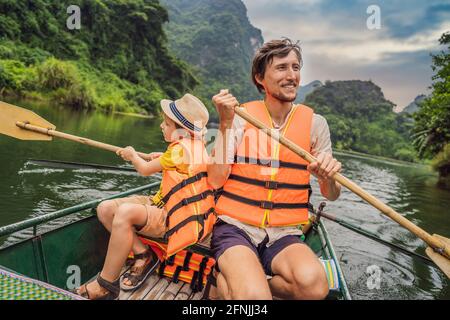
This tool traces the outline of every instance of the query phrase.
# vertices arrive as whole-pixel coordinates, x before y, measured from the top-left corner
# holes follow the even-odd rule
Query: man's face
[[[300,81],[300,64],[295,52],[291,51],[286,57],[274,57],[271,63],[267,65],[263,79],[256,79],[265,89],[265,92],[283,102],[292,102],[296,99],[297,91]]]

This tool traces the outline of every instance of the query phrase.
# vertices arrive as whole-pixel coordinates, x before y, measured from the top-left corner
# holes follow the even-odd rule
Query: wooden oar
[[[416,257],[436,268],[435,264],[432,263],[432,260],[422,255],[407,249],[402,246],[387,241],[380,238],[373,233],[367,230],[361,228],[347,221],[332,215],[324,212],[320,212],[319,217],[323,217],[340,225],[345,228],[368,238],[390,247],[398,250],[408,255]]]
[[[414,224],[391,208],[363,189],[339,173],[336,173],[333,177],[333,179],[379,210],[384,214],[392,219],[421,239],[429,245],[426,251],[427,254],[440,269],[450,278],[450,239],[437,235],[431,235],[421,228]],[[244,108],[240,107],[236,107],[235,112],[241,117],[289,149],[301,157],[309,163],[317,161],[312,155],[288,139],[283,136],[276,130],[271,130],[263,123],[246,112]]]
[[[88,145],[94,147],[114,152],[120,149],[120,147],[77,136],[57,131],[55,126],[35,113],[29,110],[0,101],[0,133],[22,140],[52,140],[52,137],[57,137]],[[138,155],[144,159],[147,159],[147,154],[138,152]]]

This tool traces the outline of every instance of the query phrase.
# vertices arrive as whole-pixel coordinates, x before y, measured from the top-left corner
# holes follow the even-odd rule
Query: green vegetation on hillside
[[[40,0],[31,1],[23,0],[14,1],[0,0],[0,95],[15,95],[34,98],[47,99],[78,108],[96,108],[132,112],[145,110],[149,113],[155,113],[161,98],[175,98],[194,88],[198,82],[186,64],[169,54],[162,26],[168,19],[168,12],[155,0],[130,0],[62,1]],[[81,30],[69,30],[65,24],[69,16],[67,9],[69,5],[78,5],[81,10]]]
[[[339,150],[349,150],[408,161],[414,161],[415,153],[409,142],[409,132],[411,124],[406,115],[399,115],[392,111],[394,105],[389,101],[385,99],[381,89],[370,81],[355,81],[327,81],[324,86],[318,88],[306,97],[305,104],[313,108],[316,113],[322,115],[327,119],[330,129],[333,147]]]
[[[242,102],[261,98],[251,80],[251,63],[255,50],[262,45],[263,41],[260,30],[253,27],[248,20],[246,7],[241,0],[161,0],[162,4],[166,6],[169,12],[169,23],[165,25],[170,47],[176,56],[192,65],[196,74],[201,82],[194,92],[206,102],[210,102],[212,96],[218,93],[219,89],[228,88]]]
[[[414,115],[414,144],[421,158],[428,159],[433,158],[432,165],[439,173],[441,184],[450,188],[450,32],[446,32],[441,37],[439,42],[446,47],[444,51],[432,56],[433,65],[432,70],[436,73],[433,77],[434,82],[432,86],[433,92],[420,104],[419,109]]]

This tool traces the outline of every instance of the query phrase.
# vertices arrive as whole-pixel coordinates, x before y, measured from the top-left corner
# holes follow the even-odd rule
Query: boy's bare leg
[[[111,235],[108,248],[108,252],[106,257],[104,266],[101,274],[103,278],[109,281],[114,281],[119,277],[121,269],[124,264],[133,244],[135,237],[135,230],[134,226],[144,226],[147,221],[147,211],[144,205],[136,204],[130,204],[126,203],[119,206],[113,221]]]
[[[124,203],[118,209],[114,217],[112,225],[111,234],[104,266],[100,274],[102,278],[108,281],[113,282],[119,278],[122,267],[125,262],[133,244],[135,232],[134,226],[142,226],[146,224],[147,220],[147,211],[145,205]],[[89,291],[91,299],[105,294],[106,290],[99,285],[97,281],[93,281],[87,285],[87,291]]]
[[[106,200],[101,202],[97,208],[97,214],[98,218],[107,230],[111,233],[114,217],[119,207],[114,200]],[[133,235],[133,241],[132,250],[134,254],[139,254],[144,252],[147,248],[139,239],[135,232]]]

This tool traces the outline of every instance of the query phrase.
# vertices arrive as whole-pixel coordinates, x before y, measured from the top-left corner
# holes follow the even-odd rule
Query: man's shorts
[[[252,242],[249,236],[241,229],[231,224],[229,224],[219,219],[216,223],[213,230],[211,241],[211,250],[216,261],[218,261],[219,257],[229,248],[239,245],[243,245],[251,249],[259,258],[266,275],[273,276],[271,265],[273,258],[285,248],[290,245],[296,243],[304,243],[299,236],[293,235],[287,235],[275,241],[270,247],[265,247],[269,240],[268,236],[260,243],[256,247]],[[220,273],[218,264],[217,262],[216,267]]]
[[[162,238],[165,234],[167,230],[166,224],[166,220],[167,214],[166,210],[154,206],[152,200],[150,196],[141,196],[135,195],[128,197],[122,198],[112,199],[117,206],[118,207],[124,203],[139,204],[143,205],[147,212],[147,223],[143,226],[136,226],[137,231],[141,234],[152,237],[157,238]]]

